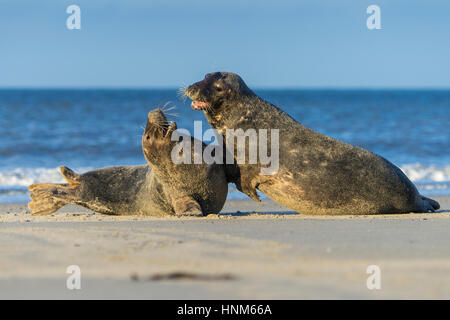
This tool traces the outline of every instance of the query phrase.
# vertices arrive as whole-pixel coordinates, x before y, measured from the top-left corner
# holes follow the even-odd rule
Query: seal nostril
[[[148,134],[146,137],[146,140],[150,140],[150,138]]]

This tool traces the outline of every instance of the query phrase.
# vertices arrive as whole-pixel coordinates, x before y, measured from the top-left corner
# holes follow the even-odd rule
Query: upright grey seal
[[[334,139],[314,131],[300,124],[279,108],[257,96],[238,75],[227,72],[208,73],[204,79],[186,88],[185,93],[192,101],[192,109],[203,110],[209,123],[226,137],[228,129],[257,129],[279,129],[279,171],[272,175],[262,175],[261,164],[238,164],[227,168],[228,179],[236,184],[237,188],[255,200],[259,200],[255,189],[260,190],[278,203],[304,214],[366,214],[389,213],[424,212],[433,211],[439,208],[439,204],[435,201],[420,195],[413,183],[406,177],[400,169],[382,157],[363,149]],[[272,152],[269,142],[268,152]]]
[[[39,183],[29,186],[32,202],[28,203],[32,214],[47,215],[53,213],[66,204],[76,204],[100,213],[127,215],[133,214],[155,216],[170,214],[199,216],[219,213],[225,203],[228,187],[223,165],[214,163],[210,165],[204,164],[177,164],[172,161],[171,153],[175,146],[183,141],[172,141],[171,136],[177,127],[175,121],[169,124],[166,117],[161,109],[155,109],[148,114],[147,124],[142,139],[143,152],[149,165],[109,167],[88,172],[80,175],[63,166],[58,168],[68,184],[53,184]],[[185,136],[182,139],[192,139],[191,146],[194,146],[194,138]],[[192,147],[192,158],[195,152]]]

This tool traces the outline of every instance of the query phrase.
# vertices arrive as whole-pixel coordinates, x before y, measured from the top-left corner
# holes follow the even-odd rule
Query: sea
[[[27,186],[37,182],[64,182],[56,168],[62,164],[82,173],[97,168],[118,165],[136,165],[145,163],[141,148],[141,135],[145,126],[147,113],[154,108],[161,107],[168,103],[173,106],[171,120],[175,120],[179,127],[193,132],[194,121],[201,121],[204,129],[210,128],[202,112],[191,110],[189,101],[180,96],[177,88],[169,89],[0,89],[0,203],[23,203],[29,201]],[[254,91],[267,101],[274,103],[302,124],[319,132],[369,150],[386,158],[401,168],[416,185],[422,194],[429,196],[450,195],[450,90],[351,90],[262,89]],[[247,199],[247,197],[231,187],[228,199]]]

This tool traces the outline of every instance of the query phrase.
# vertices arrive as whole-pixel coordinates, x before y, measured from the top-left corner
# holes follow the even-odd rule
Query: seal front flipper
[[[248,174],[243,176],[241,175],[239,167],[234,164],[228,164],[225,166],[225,170],[228,183],[234,183],[237,189],[248,196],[252,199],[259,202],[261,201],[256,191],[258,184],[252,181]],[[250,169],[253,170],[255,169]]]
[[[203,213],[201,207],[197,201],[190,196],[185,195],[187,196],[184,196],[173,199],[172,204],[176,215],[189,216],[199,216],[197,217],[203,216]]]
[[[261,201],[257,193],[256,189],[259,185],[260,179],[256,178],[257,179],[252,179],[252,177],[246,174],[240,176],[239,180],[235,182],[237,189],[245,194],[255,201],[259,202]],[[253,170],[255,169],[250,169]]]
[[[239,185],[236,184],[237,189],[242,192],[248,196],[252,199],[259,202],[261,201],[256,191],[256,187],[249,183],[247,184],[242,184],[242,183]]]

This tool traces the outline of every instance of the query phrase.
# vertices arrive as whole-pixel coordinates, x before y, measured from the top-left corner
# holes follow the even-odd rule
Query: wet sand
[[[439,212],[431,214],[380,215],[372,216],[302,216],[268,201],[258,204],[252,201],[228,201],[221,215],[201,218],[152,218],[136,216],[112,216],[97,214],[76,206],[66,206],[52,216],[29,216],[24,205],[0,205],[0,299],[33,298],[80,299],[84,298],[185,299],[364,299],[392,298],[409,299],[417,298],[434,299],[450,299],[450,197],[435,197],[443,207]],[[68,290],[66,286],[68,265],[78,265],[81,270],[81,290]],[[381,290],[368,290],[366,284],[368,276],[366,270],[369,265],[378,265],[381,270]]]

